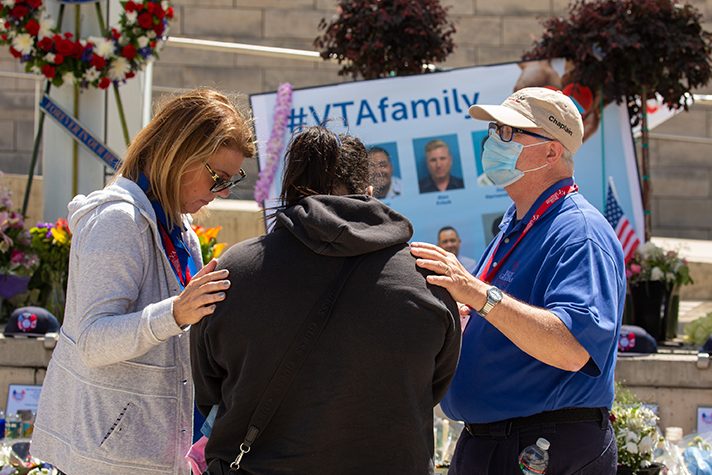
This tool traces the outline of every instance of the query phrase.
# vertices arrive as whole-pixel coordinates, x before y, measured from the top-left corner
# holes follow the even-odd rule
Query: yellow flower
[[[55,241],[56,241],[61,244],[65,244],[68,243],[68,235],[66,232],[55,227],[51,229],[51,233]]]
[[[224,250],[226,246],[226,243],[217,243],[213,248],[213,258],[217,258],[221,255]]]

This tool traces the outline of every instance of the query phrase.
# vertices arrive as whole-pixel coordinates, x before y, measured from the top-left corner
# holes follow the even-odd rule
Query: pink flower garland
[[[273,125],[269,140],[266,149],[266,165],[260,172],[255,187],[254,197],[257,202],[263,204],[269,196],[270,189],[274,180],[284,146],[284,138],[287,126],[287,122],[292,103],[292,87],[290,83],[283,83],[278,88],[274,112]]]

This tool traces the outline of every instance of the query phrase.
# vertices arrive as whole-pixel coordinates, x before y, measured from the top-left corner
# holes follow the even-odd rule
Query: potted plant
[[[319,30],[324,30],[323,34],[315,39],[314,44],[325,60],[334,58],[343,65],[339,72],[341,76],[350,75],[355,79],[359,76],[369,79],[426,72],[428,64],[444,61],[454,48],[452,36],[455,31],[454,24],[447,19],[447,8],[442,7],[439,0],[340,0],[338,4],[338,16],[329,23],[323,18],[319,25]]]
[[[22,214],[14,210],[9,191],[0,190],[0,314],[2,307],[2,300],[14,297],[27,291],[30,279],[39,263],[38,257],[31,247],[31,239],[30,234],[25,228],[24,218]]]
[[[571,3],[568,18],[556,17],[544,21],[545,32],[531,50],[524,55],[525,60],[556,58],[565,58],[569,64],[565,82],[586,86],[596,93],[600,106],[611,101],[628,102],[632,123],[641,125],[642,137],[641,171],[645,217],[645,240],[649,239],[651,227],[647,108],[646,101],[660,95],[663,103],[671,109],[687,109],[692,90],[708,83],[712,75],[712,35],[702,28],[702,14],[693,6],[673,0],[601,0],[591,1],[577,0]]]
[[[33,248],[37,253],[40,259],[40,264],[30,283],[30,288],[39,291],[38,304],[52,313],[61,323],[63,318],[66,295],[66,290],[69,268],[69,256],[72,236],[66,220],[60,218],[54,223],[39,223],[30,230]]]
[[[681,286],[693,283],[687,261],[679,256],[679,252],[672,250],[666,251],[650,241],[637,248],[632,258],[626,266],[626,274],[628,282],[628,295],[632,304],[633,324],[643,327],[657,341],[674,338],[676,333],[679,304],[679,290]]]
[[[658,418],[651,409],[647,407],[629,390],[623,387],[620,383],[616,383],[616,394],[610,416],[615,435],[618,448],[618,467],[617,474],[622,475],[657,475],[664,466],[653,462],[655,449],[660,446],[664,440],[659,433],[657,426]]]

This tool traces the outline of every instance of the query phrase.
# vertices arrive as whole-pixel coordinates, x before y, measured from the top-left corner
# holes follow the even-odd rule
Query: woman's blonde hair
[[[251,119],[237,107],[234,100],[216,91],[202,88],[192,90],[169,99],[160,106],[152,120],[134,138],[118,171],[125,178],[136,181],[143,171],[150,183],[148,197],[157,199],[165,211],[170,227],[181,223],[180,200],[180,187],[181,179],[187,168],[196,163],[205,163],[221,146],[241,152],[246,158],[256,155]]]

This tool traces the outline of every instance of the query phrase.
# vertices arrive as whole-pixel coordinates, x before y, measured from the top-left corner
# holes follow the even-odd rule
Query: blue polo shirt
[[[570,407],[610,407],[612,403],[617,343],[624,303],[626,283],[622,248],[611,226],[600,213],[578,193],[571,193],[551,206],[533,226],[502,265],[492,283],[511,296],[529,304],[552,311],[562,321],[592,358],[579,372],[565,371],[545,364],[523,352],[491,324],[474,312],[463,334],[460,362],[450,388],[441,404],[448,417],[470,423],[486,423]],[[547,198],[559,188],[573,184],[573,179],[569,178],[556,183],[542,194],[522,220],[516,220],[516,207],[512,205],[503,218],[498,235],[488,247],[478,265],[477,277],[496,248],[495,263],[511,249],[532,215]]]

